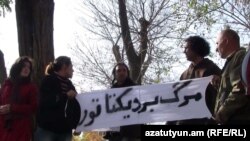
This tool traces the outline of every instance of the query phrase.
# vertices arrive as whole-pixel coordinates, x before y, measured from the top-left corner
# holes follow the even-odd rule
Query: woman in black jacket
[[[59,56],[54,62],[49,64],[46,69],[46,75],[41,84],[40,91],[39,108],[37,116],[38,129],[37,130],[35,136],[36,141],[45,141],[49,140],[54,141],[71,141],[72,137],[72,131],[76,126],[79,120],[80,116],[80,107],[75,97],[77,94],[75,88],[69,78],[71,78],[73,74],[73,68],[72,63],[70,58],[65,56]]]

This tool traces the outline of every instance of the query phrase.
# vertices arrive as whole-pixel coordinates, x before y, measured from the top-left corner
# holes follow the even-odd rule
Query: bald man
[[[214,113],[214,117],[216,121],[220,124],[250,124],[250,100],[246,93],[244,86],[242,83],[241,74],[241,67],[243,59],[247,51],[243,48],[240,48],[240,39],[238,35],[235,31],[230,29],[227,29],[220,32],[217,38],[217,43],[216,41],[217,46],[216,50],[219,54],[221,58],[226,59],[226,62],[222,70],[222,74],[220,78],[220,84],[218,90],[218,94],[216,99],[216,103]],[[213,79],[214,83],[216,79]]]

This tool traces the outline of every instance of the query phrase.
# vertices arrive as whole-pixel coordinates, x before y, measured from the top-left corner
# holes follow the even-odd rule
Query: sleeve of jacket
[[[215,64],[212,65],[207,69],[206,70],[204,73],[204,76],[216,75],[220,76],[221,74],[221,69]]]
[[[55,78],[51,76],[48,76],[44,78],[41,84],[40,91],[39,103],[39,107],[43,109],[51,109],[49,110],[57,109],[61,106],[63,106],[62,98],[60,98],[60,89],[58,87],[58,83]]]
[[[11,112],[16,113],[24,114],[29,115],[31,115],[35,113],[37,109],[38,105],[38,91],[37,87],[33,84],[32,84],[29,86],[30,88],[27,98],[27,103],[23,104],[12,104],[11,107]]]
[[[216,114],[216,120],[222,123],[226,123],[232,117],[240,111],[240,109],[246,105],[248,101],[246,98],[245,89],[243,84],[242,83],[240,74],[241,70],[241,66],[245,53],[243,52],[239,52],[241,53],[236,54],[236,56],[232,63],[233,63],[232,67],[230,67],[230,73],[229,78],[230,82],[229,83],[231,84],[232,88],[230,91],[229,95],[225,100],[222,106],[221,106]]]

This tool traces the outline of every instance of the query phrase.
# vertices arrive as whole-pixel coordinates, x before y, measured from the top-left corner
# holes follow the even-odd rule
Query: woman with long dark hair
[[[9,77],[4,83],[0,91],[0,141],[30,141],[32,137],[32,130],[33,118],[32,118],[36,111],[38,103],[37,101],[38,91],[36,85],[31,82],[32,62],[29,57],[24,56],[17,59],[15,63],[12,66],[10,72]]]
[[[120,128],[120,132],[116,132],[108,131],[104,137],[105,138],[110,140],[108,141],[140,141],[140,133],[141,129],[140,126],[142,126],[137,124],[135,125],[131,125],[121,126]],[[118,88],[125,87],[134,86],[136,85],[130,77],[130,72],[128,67],[125,63],[121,62],[115,65],[112,72],[113,78],[111,88]]]

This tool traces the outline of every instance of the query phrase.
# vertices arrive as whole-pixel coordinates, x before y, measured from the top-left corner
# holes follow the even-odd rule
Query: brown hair
[[[57,72],[62,69],[63,65],[70,66],[68,65],[72,65],[71,59],[69,57],[65,56],[58,56],[60,57],[56,58],[54,62],[50,62],[46,67],[45,71],[45,75],[49,75],[55,72]]]

